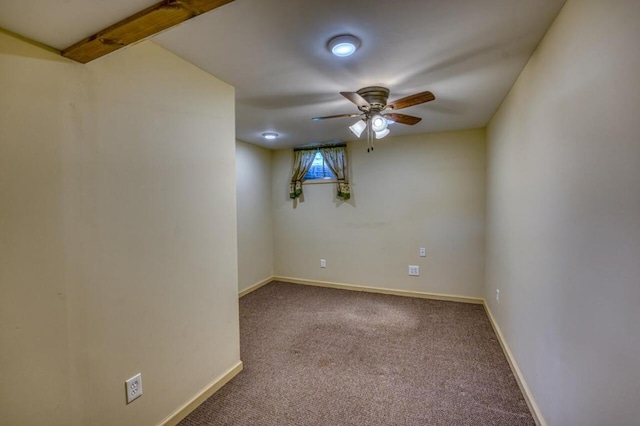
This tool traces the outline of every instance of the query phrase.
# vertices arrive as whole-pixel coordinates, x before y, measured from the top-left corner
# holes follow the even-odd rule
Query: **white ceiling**
[[[383,85],[391,90],[390,100],[428,89],[436,95],[435,101],[400,111],[422,117],[422,121],[414,126],[395,124],[391,127],[391,135],[400,135],[482,127],[486,124],[505,96],[565,0],[326,0],[319,2],[304,0],[236,0],[231,3],[186,22],[153,38],[155,42],[228,83],[236,88],[236,127],[238,139],[268,147],[277,148],[320,142],[352,140],[348,127],[355,119],[311,120],[315,116],[357,112],[356,107],[340,95],[339,91],[354,91],[369,85]],[[0,27],[60,49],[64,48],[152,4],[158,0],[0,0]],[[334,35],[351,33],[362,40],[362,48],[349,58],[335,58],[326,48],[327,41]],[[267,131],[274,131],[282,135],[275,141],[264,141],[260,135]]]

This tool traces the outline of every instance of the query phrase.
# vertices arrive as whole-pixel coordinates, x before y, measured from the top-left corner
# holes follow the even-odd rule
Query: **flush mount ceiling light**
[[[359,39],[352,35],[339,35],[329,40],[328,45],[329,50],[336,56],[341,57],[346,57],[351,55],[360,47],[361,43]]]
[[[262,134],[263,137],[268,140],[275,140],[278,136],[278,134],[273,132],[267,132]]]

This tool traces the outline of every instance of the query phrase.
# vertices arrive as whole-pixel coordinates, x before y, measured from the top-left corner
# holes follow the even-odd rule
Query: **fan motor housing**
[[[381,110],[386,106],[389,95],[389,89],[379,86],[371,86],[360,89],[356,92],[369,103],[373,109]]]

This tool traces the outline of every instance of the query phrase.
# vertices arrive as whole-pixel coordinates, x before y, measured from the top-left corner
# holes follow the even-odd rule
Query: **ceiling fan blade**
[[[320,117],[316,117],[312,118],[312,120],[317,121],[326,119],[339,118],[354,117],[358,117],[362,115],[363,114],[354,113],[352,114],[342,114],[327,116]]]
[[[386,108],[390,108],[394,110],[397,110],[420,104],[432,101],[436,98],[435,97],[432,92],[428,91],[417,93],[394,101],[387,104]]]
[[[423,120],[419,117],[412,116],[404,114],[396,113],[388,113],[390,114],[385,114],[385,118],[386,117],[394,121],[394,122],[409,125],[414,125]]]
[[[360,108],[369,109],[371,108],[371,106],[362,96],[355,92],[340,92],[340,94]]]

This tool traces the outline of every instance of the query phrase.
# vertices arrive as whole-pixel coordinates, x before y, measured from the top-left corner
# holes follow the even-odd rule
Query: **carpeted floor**
[[[241,358],[244,363],[244,370],[181,422],[182,426],[207,425],[263,425],[267,426],[304,425],[356,426],[369,425],[535,425],[482,306],[314,287],[274,282],[240,299]]]

